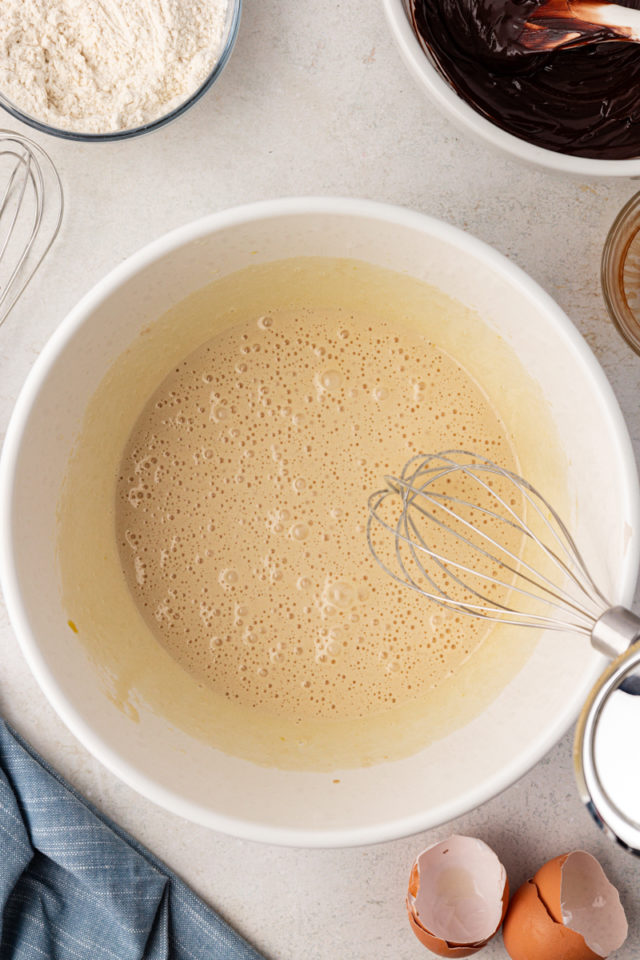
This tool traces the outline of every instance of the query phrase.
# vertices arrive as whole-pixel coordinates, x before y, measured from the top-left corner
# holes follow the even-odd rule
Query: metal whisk
[[[59,176],[51,159],[44,149],[33,141],[17,133],[0,129],[0,325],[2,325],[38,269],[58,233],[63,213],[63,192]]]
[[[387,487],[370,495],[367,537],[370,550],[381,567],[397,582],[458,613],[520,626],[579,632],[589,636],[597,649],[614,658],[640,637],[640,618],[625,608],[611,605],[594,581],[566,525],[551,504],[524,478],[477,454],[456,450],[412,457],[398,477],[386,476]]]

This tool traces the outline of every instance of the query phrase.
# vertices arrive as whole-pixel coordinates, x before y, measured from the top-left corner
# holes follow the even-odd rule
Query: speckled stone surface
[[[184,118],[150,136],[125,143],[82,145],[39,137],[54,157],[66,189],[67,211],[60,237],[35,282],[0,333],[0,429],[4,433],[17,392],[40,349],[73,304],[107,271],[147,241],[202,214],[242,202],[285,195],[326,194],[362,196],[409,206],[460,226],[496,247],[533,276],[564,308],[585,337],[611,380],[640,455],[639,358],[628,349],[608,320],[599,289],[599,259],[606,233],[618,210],[637,188],[631,180],[600,182],[569,179],[520,166],[462,135],[425,100],[402,64],[379,5],[371,0],[247,0],[235,53],[217,85]],[[640,955],[640,860],[615,848],[595,828],[577,797],[572,774],[570,734],[518,784],[471,814],[429,833],[369,848],[308,851],[257,845],[216,834],[172,816],[132,792],[93,760],[57,718],[29,674],[2,606],[0,610],[0,712],[79,789],[162,858],[272,960],[412,960],[428,955],[409,930],[404,907],[406,884],[413,857],[426,845],[454,831],[478,835],[499,850],[514,888],[549,857],[581,847],[597,855],[620,891],[630,920],[630,937],[616,958],[634,960]],[[480,955],[489,960],[506,956],[499,937]],[[8,117],[2,126],[18,128]]]

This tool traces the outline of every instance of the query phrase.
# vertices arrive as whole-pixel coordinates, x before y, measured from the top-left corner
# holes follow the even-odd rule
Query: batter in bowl
[[[59,507],[58,553],[62,588],[69,625],[98,671],[105,694],[124,716],[144,727],[157,724],[163,738],[181,730],[205,746],[242,760],[290,770],[335,771],[407,757],[474,720],[506,687],[535,650],[537,635],[452,615],[389,580],[370,555],[365,531],[368,497],[417,450],[469,447],[529,476],[564,510],[566,464],[544,396],[509,345],[475,311],[420,280],[356,260],[300,257],[263,263],[217,278],[151,321],[114,362],[90,400],[69,465]]]
[[[369,555],[366,542],[367,496],[414,453],[456,447],[470,448],[515,470],[518,465],[501,419],[478,384],[455,359],[416,331],[376,317],[343,309],[277,309],[236,321],[177,364],[146,404],[124,451],[117,487],[116,528],[122,566],[131,594],[154,636],[187,671],[226,699],[247,708],[279,714],[295,721],[362,718],[416,699],[442,683],[478,648],[487,633],[487,625],[411,597],[385,576]]]

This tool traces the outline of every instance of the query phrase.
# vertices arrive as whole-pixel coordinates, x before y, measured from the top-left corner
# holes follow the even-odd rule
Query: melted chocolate
[[[626,159],[640,156],[640,44],[611,41],[602,26],[583,31],[579,43],[590,33],[599,38],[596,42],[541,54],[525,52],[521,43],[524,24],[540,5],[540,0],[414,0],[414,26],[438,68],[454,89],[480,113],[508,132],[541,147],[577,156],[605,159]],[[640,0],[625,4],[640,9]]]

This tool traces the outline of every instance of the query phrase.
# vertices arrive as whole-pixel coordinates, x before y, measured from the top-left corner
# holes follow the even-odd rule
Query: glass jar
[[[608,234],[603,251],[601,266],[601,282],[604,299],[610,315],[619,332],[631,347],[640,355],[640,193],[636,193],[628,202],[619,213]]]

